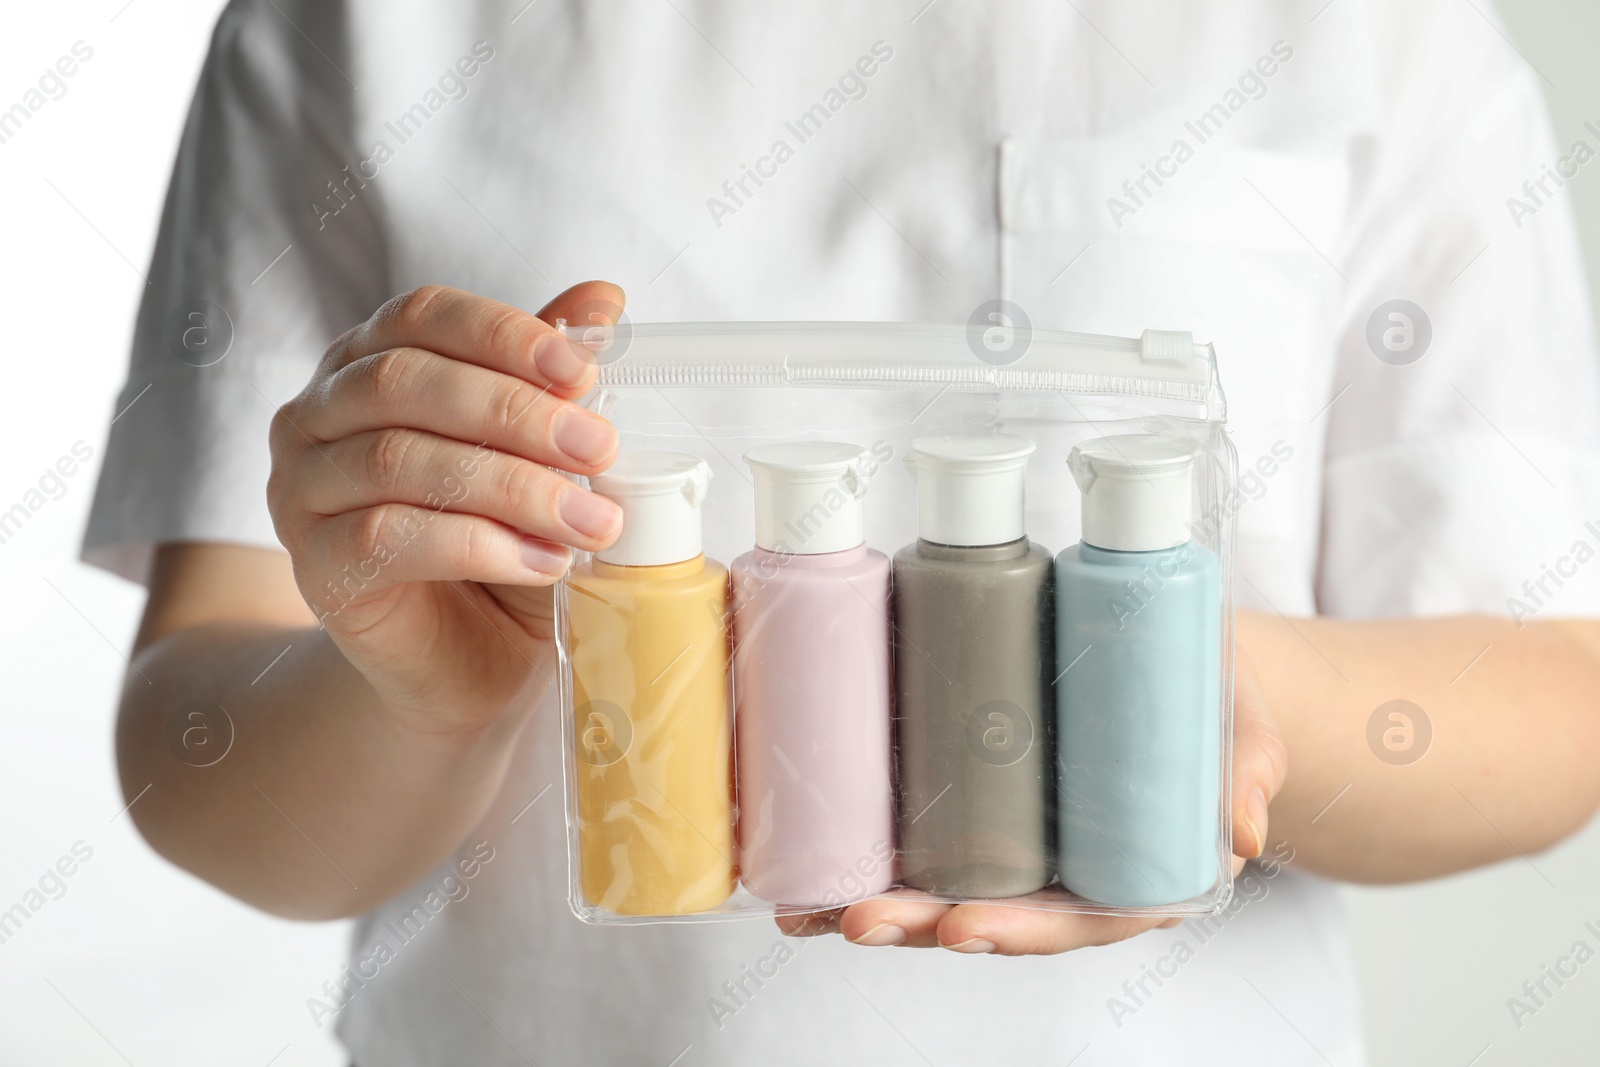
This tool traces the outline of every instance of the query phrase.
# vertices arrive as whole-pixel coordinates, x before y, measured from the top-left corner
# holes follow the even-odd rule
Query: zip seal
[[[970,391],[1053,391],[1077,394],[1147,398],[1197,406],[1205,422],[1226,422],[1226,405],[1211,344],[1194,343],[1188,333],[1148,330],[1141,339],[1035,329],[1016,345],[1022,353],[1007,363],[992,363],[979,356],[983,346],[971,327],[962,325],[861,322],[699,322],[630,324],[619,327],[571,326],[560,320],[558,329],[592,351],[599,365],[598,388],[819,386],[872,388],[928,386]]]

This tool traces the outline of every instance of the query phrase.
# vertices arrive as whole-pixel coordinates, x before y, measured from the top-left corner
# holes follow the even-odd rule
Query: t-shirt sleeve
[[[84,560],[142,582],[156,543],[209,541],[278,547],[264,497],[270,463],[266,431],[275,408],[303,388],[329,341],[367,316],[388,295],[377,182],[362,180],[351,130],[354,126],[344,4],[322,0],[234,0],[219,18],[184,128],[133,338],[128,379],[116,402],[83,547]]]
[[[1462,5],[1436,5],[1432,25],[1386,46],[1387,122],[1382,136],[1355,146],[1358,187],[1340,268],[1348,282],[1338,316],[1336,373],[1330,385],[1317,597],[1323,614],[1358,617],[1490,612],[1524,618],[1600,615],[1600,377],[1587,287],[1569,202],[1561,185],[1587,149],[1557,147],[1546,116],[1538,76],[1484,20]]]

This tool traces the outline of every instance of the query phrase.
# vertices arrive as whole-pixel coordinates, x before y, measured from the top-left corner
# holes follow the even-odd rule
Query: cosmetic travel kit
[[[1231,744],[1234,461],[1213,349],[1182,333],[1147,331],[1140,339],[1039,331],[983,332],[960,326],[871,323],[677,323],[567,330],[599,363],[599,384],[586,402],[618,427],[621,454],[589,487],[621,506],[623,529],[614,545],[579,561],[557,591],[557,622],[573,911],[592,923],[699,921],[834,909],[890,891],[935,900],[1128,915],[1198,915],[1221,908],[1231,893],[1228,779]]]

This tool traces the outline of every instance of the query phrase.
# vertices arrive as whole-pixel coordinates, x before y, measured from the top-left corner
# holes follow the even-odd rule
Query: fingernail
[[[621,509],[613,502],[596,494],[573,487],[563,492],[559,508],[560,517],[568,526],[587,537],[604,540],[621,520]]]
[[[1268,816],[1268,803],[1264,790],[1257,786],[1251,793],[1246,805],[1246,821],[1254,838],[1253,850],[1247,857],[1261,856],[1264,846],[1264,828],[1267,824]]]
[[[524,538],[521,543],[521,556],[525,565],[538,573],[553,577],[560,577],[569,567],[571,556],[567,548],[536,539]]]
[[[577,408],[569,408],[557,415],[553,432],[554,444],[567,456],[585,466],[597,465],[609,457],[616,448],[616,431],[607,420]]]
[[[535,343],[533,349],[533,358],[535,366],[543,378],[552,385],[565,386],[575,386],[582,381],[592,364],[586,349],[581,349],[559,334],[542,335]]]
[[[906,933],[904,929],[896,925],[888,924],[881,924],[872,928],[858,938],[851,939],[852,943],[865,946],[880,947],[898,945],[903,943],[906,939]]]
[[[977,938],[968,940],[954,945],[943,946],[952,951],[971,954],[982,954],[993,953],[996,947],[994,943],[986,939]]]

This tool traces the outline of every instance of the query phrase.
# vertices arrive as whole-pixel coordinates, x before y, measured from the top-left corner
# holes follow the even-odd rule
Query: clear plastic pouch
[[[1141,339],[939,325],[855,323],[676,323],[567,331],[593,351],[601,372],[588,404],[618,426],[624,457],[592,486],[625,506],[624,541],[593,559],[581,555],[556,597],[572,910],[584,921],[607,924],[715,920],[831,909],[884,893],[1078,912],[1195,916],[1221,908],[1231,895],[1232,587],[1236,467],[1213,350],[1182,333],[1148,331]]]

